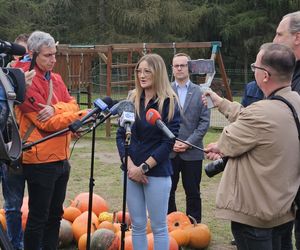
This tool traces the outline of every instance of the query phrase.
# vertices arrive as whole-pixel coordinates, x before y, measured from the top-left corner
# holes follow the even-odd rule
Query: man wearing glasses
[[[282,239],[293,224],[295,212],[294,200],[300,183],[300,146],[297,127],[291,111],[285,103],[277,100],[270,100],[274,96],[282,96],[291,103],[299,117],[300,111],[300,96],[295,92],[291,90],[291,82],[295,64],[295,57],[293,51],[286,46],[272,43],[268,43],[261,46],[255,62],[251,67],[254,71],[256,82],[266,97],[266,100],[256,102],[244,109],[241,104],[229,101],[220,97],[215,93],[211,92],[205,93],[211,97],[214,104],[232,123],[225,127],[218,141],[210,144],[206,147],[208,159],[214,160],[224,156],[229,157],[226,167],[223,173],[216,197],[216,217],[231,220],[231,227],[238,249],[262,249],[267,250],[282,249]],[[206,103],[205,95],[202,100]]]
[[[191,82],[189,78],[188,61],[190,58],[187,54],[179,53],[174,56],[172,63],[173,73],[175,80],[172,84],[173,89],[177,94],[180,102],[181,110],[181,123],[178,137],[183,140],[202,148],[203,146],[203,138],[209,128],[210,112],[199,100],[202,94],[198,85]],[[186,196],[186,214],[194,217],[199,224],[201,221],[201,207],[200,186],[202,170],[202,161],[204,158],[204,154],[182,142],[176,141],[171,154],[172,164],[174,173],[172,177],[172,184],[169,201],[168,213],[170,213],[177,210],[175,199],[175,194],[180,176],[181,172],[182,181]]]
[[[283,44],[290,47],[293,51],[295,55],[296,59],[296,66],[293,75],[291,86],[292,90],[298,92],[300,95],[300,11],[290,13],[284,16],[283,17],[276,30],[276,34],[273,41],[275,43]],[[296,213],[295,226],[295,230],[296,248],[300,250],[300,213],[299,208]],[[292,249],[292,227],[289,231],[288,237],[285,241],[285,245],[290,245],[285,249]]]

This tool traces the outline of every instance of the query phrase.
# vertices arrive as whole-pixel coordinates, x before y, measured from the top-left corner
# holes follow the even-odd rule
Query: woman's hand
[[[146,175],[142,172],[142,168],[141,167],[133,166],[135,167],[131,166],[133,167],[128,168],[128,173],[127,171],[128,177],[129,179],[143,184],[147,184],[148,183],[148,179]]]

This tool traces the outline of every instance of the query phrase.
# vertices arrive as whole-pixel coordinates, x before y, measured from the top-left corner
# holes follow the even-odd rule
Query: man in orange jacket
[[[70,155],[69,147],[71,139],[71,133],[69,132],[52,138],[36,145],[23,153],[22,163],[24,174],[28,184],[29,206],[29,213],[26,228],[24,234],[24,249],[32,250],[45,249],[57,249],[60,222],[63,212],[63,207],[70,170],[70,167],[68,159]],[[36,53],[36,64],[34,68],[36,73],[31,85],[27,90],[24,103],[18,106],[16,111],[20,128],[21,137],[28,142],[33,142],[43,138],[52,133],[66,128],[74,121],[85,115],[87,111],[79,111],[79,107],[73,97],[71,97],[60,75],[52,72],[52,70],[56,62],[56,44],[54,39],[50,34],[39,31],[35,31],[30,36],[27,43],[30,57]],[[30,66],[30,62],[17,62],[15,66],[27,71]]]

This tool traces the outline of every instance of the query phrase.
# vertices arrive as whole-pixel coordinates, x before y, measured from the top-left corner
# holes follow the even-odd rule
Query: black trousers
[[[174,173],[172,176],[172,185],[170,193],[169,204],[168,209],[168,213],[170,213],[177,210],[176,203],[175,195],[181,172],[183,187],[185,191],[186,199],[186,214],[190,215],[196,219],[198,223],[200,223],[202,214],[202,208],[200,192],[200,185],[202,174],[202,160],[192,161],[188,161],[182,160],[178,155],[173,159],[171,159]]]
[[[63,212],[63,203],[65,198],[67,185],[70,172],[70,167],[69,163],[67,160],[61,161],[42,164],[24,164],[23,171],[28,184],[29,206],[29,211],[28,218],[24,235],[24,250],[37,250],[41,249],[46,250],[55,250],[57,249],[60,224]]]
[[[270,228],[261,228],[253,227],[248,225],[235,222],[231,221],[231,229],[235,239],[238,250],[278,250],[287,249],[282,244],[283,239],[287,232],[291,231],[293,227],[293,221],[286,223],[276,227]]]

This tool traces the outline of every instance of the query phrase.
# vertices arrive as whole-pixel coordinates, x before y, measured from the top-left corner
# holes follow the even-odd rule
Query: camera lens
[[[219,173],[224,171],[227,161],[228,158],[226,157],[224,157],[209,163],[205,166],[205,171],[207,176],[211,178],[212,177]]]

